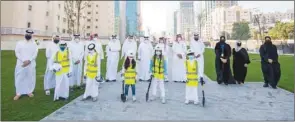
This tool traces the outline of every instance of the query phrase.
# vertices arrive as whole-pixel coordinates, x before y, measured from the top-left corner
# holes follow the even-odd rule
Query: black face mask
[[[58,44],[56,43],[59,43],[59,41],[60,40],[56,39],[55,38],[54,43]]]
[[[31,35],[25,35],[26,40],[29,40],[33,37]]]
[[[242,43],[237,43],[237,47],[238,45],[240,48],[241,44]]]
[[[271,44],[273,43],[269,40],[265,40],[265,43],[267,44]]]
[[[221,39],[220,42],[225,42],[225,39]]]
[[[198,37],[194,37],[194,38],[197,42],[199,39]]]

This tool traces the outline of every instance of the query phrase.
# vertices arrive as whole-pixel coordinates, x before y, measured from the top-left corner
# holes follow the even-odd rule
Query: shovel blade
[[[146,102],[147,102],[149,98],[149,94],[147,92],[146,94]]]
[[[121,94],[121,98],[122,102],[125,102],[126,100],[126,96],[123,94]]]

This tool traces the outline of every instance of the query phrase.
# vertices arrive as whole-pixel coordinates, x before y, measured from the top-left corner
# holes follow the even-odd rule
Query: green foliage
[[[233,25],[232,34],[231,38],[237,40],[247,40],[251,37],[250,35],[250,31],[249,24],[246,22],[235,22]]]
[[[273,27],[273,28],[269,30],[269,34],[272,38],[273,39],[281,39],[285,40],[288,39],[292,39],[294,36],[294,22],[276,22],[275,27]]]

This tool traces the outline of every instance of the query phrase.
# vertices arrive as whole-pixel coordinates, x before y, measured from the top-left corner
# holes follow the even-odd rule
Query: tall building
[[[114,30],[115,34],[117,34],[118,36],[120,29],[119,31],[120,27],[120,1],[116,0],[114,1],[115,3],[115,8],[114,6],[115,16],[115,25],[114,23],[115,27]]]
[[[34,36],[40,39],[51,39],[52,35],[57,34],[64,36],[69,36],[70,30],[69,25],[73,26],[77,31],[77,21],[71,24],[68,24],[69,20],[65,1],[1,1],[1,39],[6,41],[23,39],[23,35],[26,29],[32,29],[34,32]],[[79,31],[82,36],[87,38],[90,34],[94,33],[98,33],[100,37],[104,37],[109,36],[114,33],[114,1],[87,1],[90,2],[88,6],[81,10],[80,24]]]
[[[191,35],[195,32],[195,23],[194,18],[195,20],[194,11],[194,2],[192,1],[181,1],[180,4],[180,25],[181,23],[180,33],[184,35],[185,39],[188,40]]]
[[[138,1],[126,1],[126,34],[129,35],[137,35],[139,33],[138,30],[138,16],[140,16],[140,13],[138,11]]]
[[[211,31],[211,35],[212,39],[219,39],[220,35],[227,34],[224,36],[229,37],[232,33],[233,24],[236,22],[242,22],[242,21],[246,22],[251,23],[252,20],[251,11],[250,9],[243,9],[242,7],[238,6],[234,6],[227,8],[223,7],[219,7],[215,9],[211,13],[212,22]]]
[[[226,8],[233,6],[238,5],[238,2],[237,1],[229,0],[227,1],[201,1],[204,3],[201,3],[201,7],[202,11],[206,12],[205,13],[205,18],[204,16],[205,23],[204,27],[205,26],[204,30],[202,30],[202,35],[200,36],[202,36],[208,40],[209,40],[213,39],[210,37],[212,36],[211,34],[212,28],[211,30],[212,26],[212,18],[211,14],[212,14],[211,12],[215,10],[217,8],[223,7]]]
[[[179,10],[176,10],[174,13],[173,25],[173,29],[174,35],[182,33],[180,31],[181,22],[180,24],[180,14]]]

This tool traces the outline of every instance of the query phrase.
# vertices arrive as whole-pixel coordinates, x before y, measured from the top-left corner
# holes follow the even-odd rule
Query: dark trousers
[[[125,84],[125,96],[128,96],[129,86],[131,86],[132,94],[134,97],[135,95],[135,84],[131,85]]]

